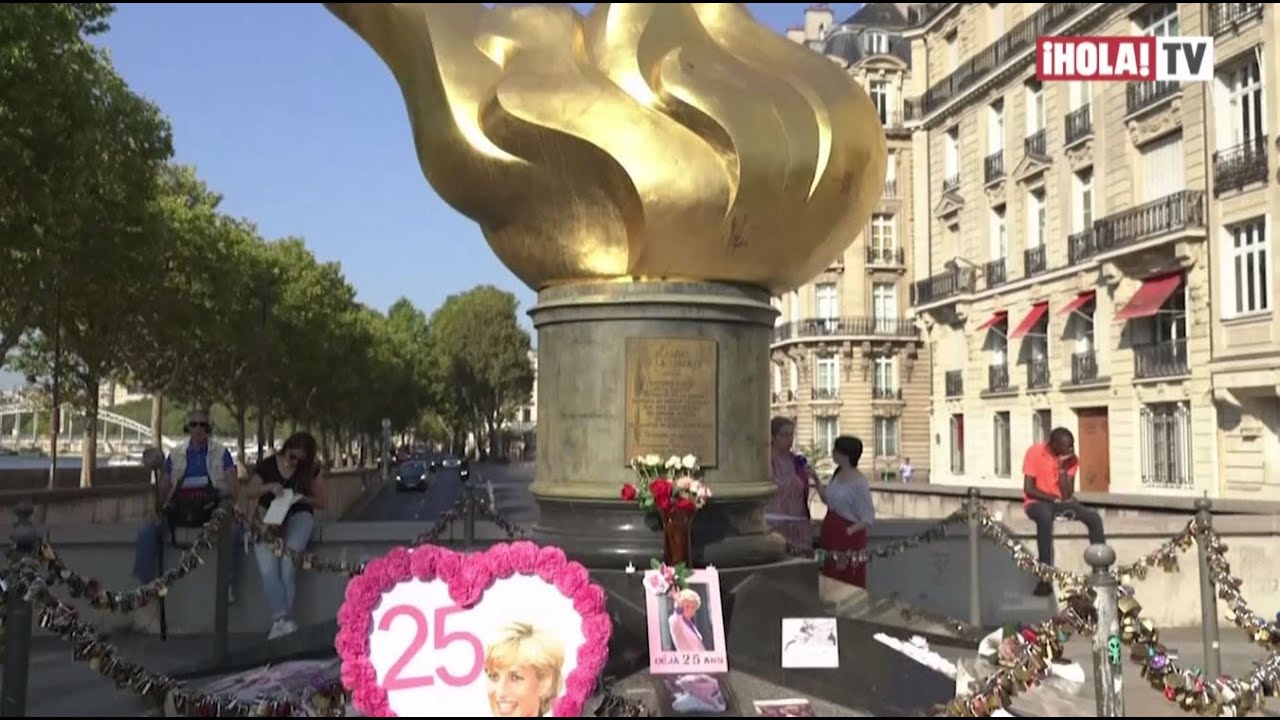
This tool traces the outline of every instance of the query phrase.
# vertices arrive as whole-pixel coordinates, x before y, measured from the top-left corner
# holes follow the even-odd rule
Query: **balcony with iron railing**
[[[905,265],[905,253],[903,248],[899,247],[878,247],[868,246],[866,249],[866,262],[868,266],[901,266]]]
[[[1265,136],[1259,136],[1224,150],[1215,152],[1213,157],[1214,187],[1215,197],[1228,191],[1239,190],[1253,183],[1266,183],[1268,179],[1268,154]]]
[[[811,389],[811,397],[813,400],[826,401],[839,399],[839,391],[838,387],[832,386],[816,386]]]
[[[987,288],[994,288],[1007,283],[1007,258],[999,258],[985,263],[984,268],[984,275]]]
[[[1256,18],[1260,18],[1263,12],[1263,3],[1257,2],[1234,2],[1230,3],[1220,3],[1206,4],[1209,14],[1209,27],[1212,34],[1217,35],[1233,31],[1240,25]]]
[[[797,394],[795,390],[787,390],[783,391],[776,391],[771,394],[771,401],[775,404],[787,402],[795,402],[797,398]]]
[[[1034,132],[1024,138],[1024,152],[1025,156],[1033,159],[1042,160],[1048,159],[1047,148],[1047,135],[1045,127]]]
[[[890,199],[899,198],[897,179],[887,179],[884,184],[882,195],[883,198]]]
[[[1051,379],[1050,364],[1047,357],[1035,357],[1030,360],[1027,365],[1027,388],[1031,390],[1048,389],[1051,384]]]
[[[1184,190],[1135,207],[1109,215],[1095,222],[1091,229],[1070,235],[1068,239],[1068,258],[1071,265],[1099,255],[1132,246],[1145,241],[1192,228],[1203,228],[1205,221],[1204,191]]]
[[[1024,275],[1030,277],[1045,272],[1047,268],[1047,264],[1045,248],[1042,244],[1035,247],[1029,248],[1024,251]]]
[[[1152,379],[1184,376],[1189,373],[1189,359],[1187,353],[1187,343],[1185,339],[1177,339],[1133,347],[1134,361],[1134,375],[1136,379]]]
[[[882,386],[873,386],[872,393],[872,399],[879,401],[901,401],[903,397],[902,389]]]
[[[1068,146],[1081,141],[1093,135],[1093,128],[1090,104],[1086,104],[1068,113],[1064,119],[1064,144]]]
[[[946,397],[951,398],[962,397],[964,394],[963,370],[947,370],[944,376],[944,389]]]
[[[1096,351],[1090,350],[1073,353],[1071,357],[1071,370],[1070,385],[1083,385],[1095,382],[1099,379],[1099,371]]]
[[[1005,176],[1004,158],[1004,152],[1001,150],[990,154],[984,159],[984,180],[986,184],[991,184],[1001,179]]]
[[[912,286],[912,300],[914,305],[923,305],[949,299],[964,294],[972,293],[976,287],[977,272],[974,268],[958,267],[916,282]]]
[[[1046,3],[1040,9],[982,50],[958,66],[954,71],[931,86],[923,95],[908,102],[908,113],[921,119],[935,112],[968,90],[981,87],[986,76],[1004,66],[1017,57],[1033,49],[1037,38],[1047,35],[1079,14],[1094,7],[1096,3]]]
[[[960,175],[957,173],[945,177],[942,184],[942,193],[955,193],[959,191],[961,184],[961,180]]]
[[[913,319],[903,317],[879,317],[851,316],[849,317],[809,318],[782,324],[774,328],[773,339],[774,343],[811,338],[821,338],[844,337],[915,338],[918,334]]]
[[[987,393],[998,393],[1007,392],[1011,390],[1009,369],[1007,364],[994,364],[988,366],[988,380]]]
[[[1127,83],[1126,92],[1126,112],[1131,115],[1155,106],[1181,92],[1181,83],[1176,81],[1135,81]]]

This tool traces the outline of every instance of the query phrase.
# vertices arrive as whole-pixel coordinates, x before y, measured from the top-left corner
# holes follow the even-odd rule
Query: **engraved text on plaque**
[[[696,338],[628,338],[626,342],[626,463],[638,456],[653,454],[666,458],[672,455],[694,454],[702,466],[717,465],[717,345],[715,340]]]

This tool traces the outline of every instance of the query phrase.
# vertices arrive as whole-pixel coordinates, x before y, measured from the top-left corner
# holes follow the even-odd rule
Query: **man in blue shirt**
[[[180,496],[187,493],[206,493],[211,486],[223,497],[233,496],[237,479],[236,466],[230,451],[213,438],[208,412],[194,411],[188,415],[185,429],[189,440],[174,447],[166,459],[157,489],[163,508],[167,508]],[[161,548],[164,538],[163,518],[155,514],[144,522],[138,533],[135,551],[134,577],[144,585],[159,577]],[[134,618],[134,626],[145,632],[157,632],[159,623],[158,605],[153,603],[138,610]],[[239,569],[239,551],[230,557],[231,584],[226,590],[229,602],[235,603],[234,589]],[[242,545],[242,530],[237,522],[230,527],[234,541],[231,546],[238,548]]]

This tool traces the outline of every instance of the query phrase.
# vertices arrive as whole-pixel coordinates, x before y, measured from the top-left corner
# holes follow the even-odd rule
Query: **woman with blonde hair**
[[[487,694],[493,717],[539,717],[550,716],[555,700],[560,696],[563,686],[564,645],[554,634],[528,623],[514,622],[505,626],[490,643],[486,649],[484,667],[487,680]]]
[[[695,617],[702,604],[702,597],[694,590],[687,588],[673,594],[673,610],[668,619],[668,626],[674,647],[677,652],[706,652],[702,634],[696,624]]]

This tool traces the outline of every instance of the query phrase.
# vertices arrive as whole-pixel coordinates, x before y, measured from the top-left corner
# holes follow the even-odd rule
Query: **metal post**
[[[231,517],[220,530],[217,545],[217,556],[215,562],[215,593],[214,624],[212,660],[215,667],[220,667],[225,663],[229,650],[229,596],[231,557],[237,550],[233,542],[235,535],[232,528],[236,518]]]
[[[270,309],[272,298],[272,287],[270,281],[262,280],[258,286],[259,300],[259,334],[260,350],[257,398],[257,461],[261,461],[266,455],[265,449],[267,442],[265,421],[268,411],[270,346],[269,331]]]
[[[1200,582],[1203,650],[1207,677],[1216,678],[1221,675],[1220,640],[1216,588],[1209,568],[1209,550],[1205,542],[1198,540],[1197,545]],[[1212,528],[1211,502],[1206,496],[1195,500],[1196,518],[1198,525],[1207,530]]]
[[[981,627],[982,614],[981,601],[981,570],[980,566],[981,548],[981,531],[979,510],[981,501],[978,487],[969,487],[967,504],[969,509],[968,524],[969,534],[968,538],[970,583],[969,588],[969,622],[974,628]]]
[[[1093,666],[1096,702],[1096,717],[1121,717],[1125,716],[1123,696],[1122,648],[1120,638],[1120,621],[1118,607],[1118,581],[1109,570],[1116,560],[1116,553],[1109,545],[1097,544],[1086,548],[1085,560],[1092,569],[1088,582],[1095,592],[1095,606],[1098,620],[1092,639]]]
[[[3,683],[0,693],[0,717],[25,717],[29,676],[30,646],[32,637],[33,609],[16,578],[11,578],[7,589],[5,626],[4,630],[5,640]],[[19,557],[35,555],[40,539],[40,535],[30,520],[34,510],[30,502],[24,501],[15,508],[17,518],[10,537],[12,545]]]
[[[382,471],[381,476],[384,484],[389,480],[389,476],[391,432],[391,422],[389,418],[383,418],[381,422],[382,436],[382,447],[381,451]]]
[[[465,505],[463,518],[464,528],[464,548],[467,552],[471,550],[475,542],[476,500],[470,482],[462,485]]]

